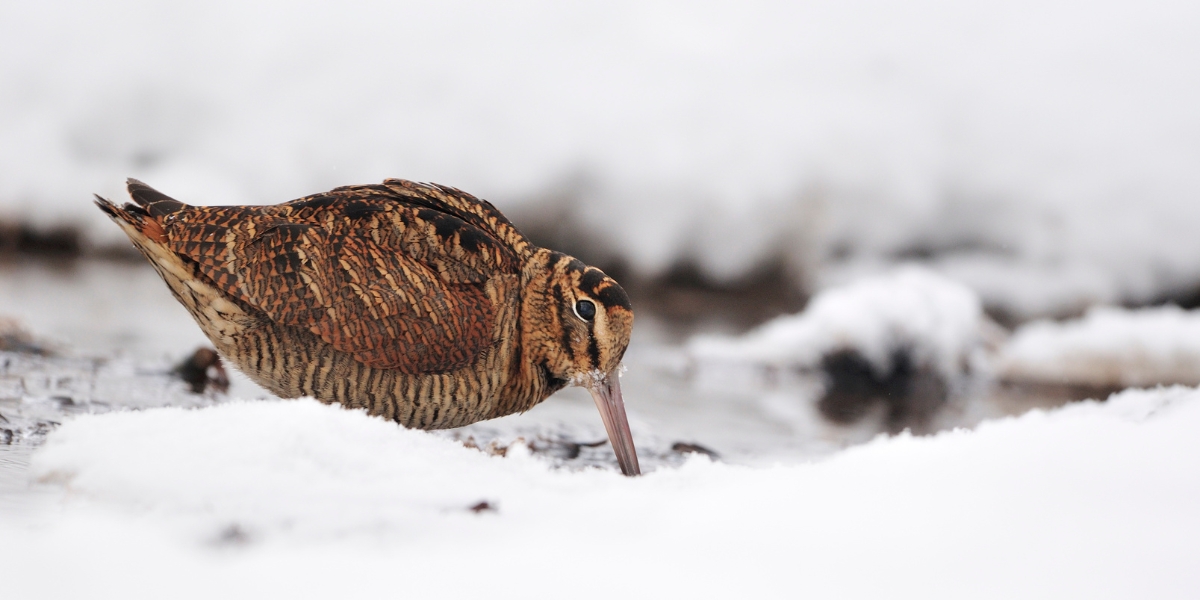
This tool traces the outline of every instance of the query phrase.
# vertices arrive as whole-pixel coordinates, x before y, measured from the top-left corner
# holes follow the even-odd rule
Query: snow
[[[656,275],[681,262],[692,262],[713,280],[730,281],[777,260],[807,281],[840,260],[889,260],[896,254],[930,252],[947,272],[963,269],[962,279],[1021,317],[1066,312],[1092,302],[1143,301],[1189,288],[1200,281],[1200,173],[1193,167],[1200,155],[1200,71],[1194,68],[1200,7],[1186,2],[944,2],[940,0],[716,4],[673,1],[566,4],[539,0],[499,4],[467,1],[341,5],[270,0],[163,5],[145,0],[99,3],[63,1],[3,4],[0,12],[0,214],[44,226],[78,222],[94,244],[124,243],[88,202],[92,191],[119,198],[122,178],[133,175],[193,203],[277,202],[343,184],[375,182],[389,176],[448,183],[493,200],[521,224],[554,214],[577,246],[620,259],[638,274]],[[1044,282],[1050,291],[1002,284]]]
[[[496,458],[437,436],[307,400],[233,403],[194,410],[171,408],[78,417],[55,431],[33,458],[35,474],[62,492],[43,509],[54,517],[0,515],[0,570],[12,597],[71,597],[120,593],[132,597],[227,597],[292,596],[427,597],[634,596],[873,597],[1194,597],[1200,588],[1193,558],[1200,547],[1200,438],[1200,390],[1179,387],[1124,392],[1103,403],[1089,402],[928,437],[883,437],[818,462],[754,468],[715,463],[701,457],[636,478],[623,478],[613,470],[564,470],[518,451]],[[467,509],[482,500],[494,507],[477,514]]]
[[[1101,388],[1118,388],[1175,383],[1193,385],[1200,383],[1200,312],[1183,310],[1173,305],[1155,308],[1132,310],[1109,307],[1094,307],[1082,319],[1064,322],[1040,321],[1027,324],[1018,329],[998,356],[997,374],[1004,379],[1085,385]]]
[[[825,355],[839,350],[854,350],[869,361],[881,375],[888,373],[895,353],[900,350],[911,352],[916,363],[932,367],[949,382],[963,375],[973,355],[982,348],[989,331],[979,298],[968,288],[922,267],[909,265],[882,275],[866,277],[840,287],[829,288],[814,297],[802,313],[778,317],[740,337],[697,336],[688,343],[687,352],[704,369],[706,365],[726,363],[772,366],[782,369],[816,369]]]

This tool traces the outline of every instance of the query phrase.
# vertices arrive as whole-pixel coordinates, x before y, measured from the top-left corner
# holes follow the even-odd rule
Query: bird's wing
[[[497,239],[497,232],[512,225],[486,214],[445,209],[436,202],[396,194],[387,185],[344,188],[279,205],[264,207],[197,207],[178,212],[164,224],[172,250],[196,262],[200,270],[225,292],[258,309],[277,323],[304,328],[365,364],[412,373],[446,372],[472,363],[491,343],[497,299],[489,297],[488,279],[500,274],[520,272],[520,260],[510,241]]]
[[[387,179],[381,185],[349,186],[335,189],[334,192],[367,194],[372,195],[385,193],[400,198],[405,202],[428,208],[451,215],[484,232],[503,245],[521,261],[527,259],[536,249],[514,225],[489,202],[448,186],[418,183],[399,179]]]

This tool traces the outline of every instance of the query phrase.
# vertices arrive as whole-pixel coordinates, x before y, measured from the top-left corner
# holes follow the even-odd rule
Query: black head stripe
[[[595,268],[588,268],[581,277],[579,285],[581,290],[590,296],[598,300],[606,307],[622,307],[628,310],[632,310],[628,297],[623,289],[601,271]]]
[[[566,317],[565,312],[571,310],[565,299],[561,286],[555,284],[551,290],[558,313],[560,334],[560,343],[567,354],[569,360],[574,360],[574,349],[571,345],[570,331],[566,325]]]
[[[562,263],[570,260],[570,257],[562,253],[556,251],[552,251],[547,255],[546,264],[547,267],[557,271]]]
[[[601,288],[594,296],[606,307],[621,307],[632,312],[632,307],[626,292],[614,282]]]
[[[593,297],[598,295],[600,287],[606,278],[605,274],[597,268],[588,268],[582,274],[579,281],[579,287],[581,291]]]
[[[567,273],[579,273],[584,272],[590,268],[581,261],[577,259],[572,257],[569,262],[567,266]]]
[[[593,334],[589,336],[588,352],[591,369],[598,369],[600,365],[600,352],[597,337]],[[591,328],[590,323],[588,328]]]

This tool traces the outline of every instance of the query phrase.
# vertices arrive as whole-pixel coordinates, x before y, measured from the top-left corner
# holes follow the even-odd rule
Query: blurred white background
[[[184,201],[201,204],[274,203],[345,184],[399,177],[449,184],[491,200],[528,228],[556,227],[558,238],[596,262],[624,265],[631,276],[654,277],[688,264],[715,284],[731,284],[769,265],[780,265],[807,292],[898,260],[918,259],[977,290],[988,308],[1017,318],[1072,314],[1095,302],[1141,303],[1188,296],[1200,283],[1200,49],[1200,5],[1186,2],[906,2],[820,0],[807,2],[454,2],[404,3],[228,2],[8,2],[0,5],[0,219],[41,228],[79,226],[89,248],[126,243],[88,202],[92,192],[119,198],[124,177],[135,176]]]

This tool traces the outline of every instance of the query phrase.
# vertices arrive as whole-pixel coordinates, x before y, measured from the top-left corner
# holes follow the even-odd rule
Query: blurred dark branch
[[[37,229],[28,224],[0,221],[0,253],[7,254],[18,253],[73,257],[82,254],[81,234],[78,228],[70,226],[57,226],[45,229]]]

